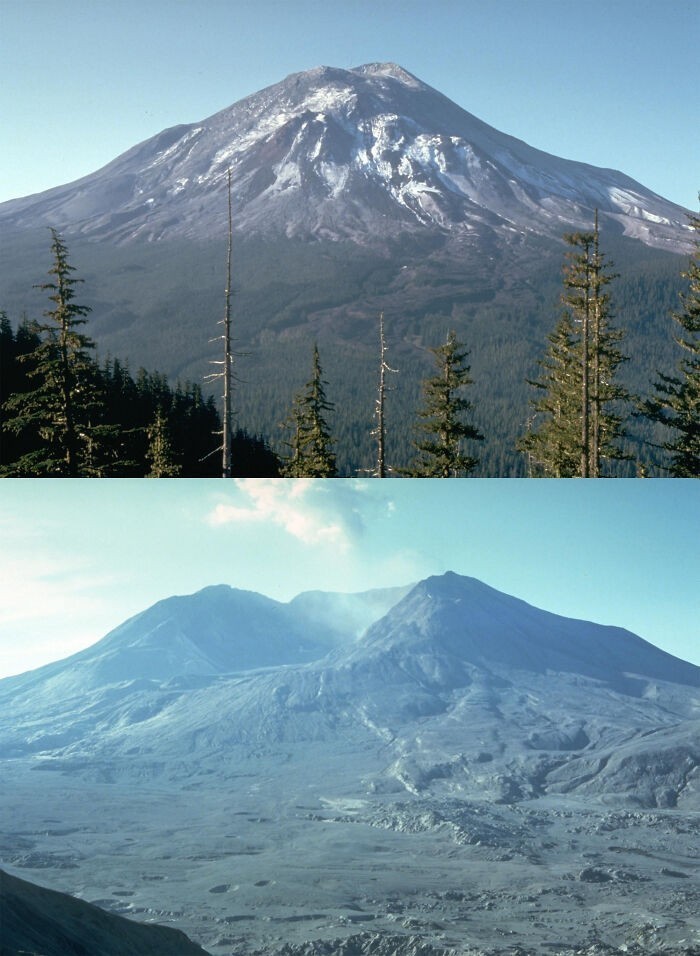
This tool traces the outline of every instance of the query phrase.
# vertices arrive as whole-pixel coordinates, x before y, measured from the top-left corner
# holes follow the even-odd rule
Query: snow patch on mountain
[[[371,243],[408,232],[428,232],[458,239],[478,231],[509,238],[514,231],[559,237],[565,231],[590,227],[595,209],[619,230],[646,243],[679,251],[689,245],[686,212],[620,173],[554,157],[490,127],[394,63],[374,63],[348,70],[322,66],[290,77],[198,123],[172,128],[133,148],[96,173],[75,183],[0,205],[0,222],[22,228],[47,222],[70,231],[122,241],[175,237],[208,238],[226,233],[224,193],[230,168],[236,209],[235,228],[249,235],[316,237]]]

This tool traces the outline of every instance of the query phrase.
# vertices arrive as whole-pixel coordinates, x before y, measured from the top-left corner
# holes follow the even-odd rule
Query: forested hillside
[[[233,333],[235,356],[234,427],[262,436],[277,453],[288,454],[282,422],[288,417],[294,396],[310,376],[313,344],[318,345],[329,402],[334,406],[328,417],[340,475],[371,473],[376,465],[375,406],[379,369],[379,314],[384,314],[387,360],[398,373],[391,376],[386,397],[386,461],[391,473],[410,464],[422,381],[433,372],[431,349],[442,344],[452,328],[467,351],[473,384],[468,387],[475,426],[485,435],[476,452],[475,476],[519,476],[528,474],[527,458],[515,448],[527,425],[532,380],[560,313],[561,273],[564,248],[535,240],[513,249],[463,249],[459,257],[430,239],[388,245],[384,256],[348,243],[236,241],[234,245]],[[81,279],[80,300],[92,309],[85,328],[96,342],[96,355],[113,392],[115,375],[132,379],[125,392],[141,395],[142,412],[121,416],[144,435],[159,401],[144,398],[144,390],[166,388],[163,378],[128,369],[159,368],[169,381],[181,381],[164,405],[186,404],[189,419],[202,407],[211,421],[193,426],[199,437],[194,457],[211,452],[212,418],[220,403],[216,384],[203,384],[219,354],[218,324],[223,314],[225,244],[165,243],[112,247],[71,239],[70,256]],[[659,369],[670,373],[677,359],[670,313],[678,307],[687,258],[603,235],[603,248],[618,274],[609,288],[614,323],[624,331],[622,381],[634,395],[646,396]],[[0,291],[9,318],[3,336],[4,359],[29,333],[29,322],[46,310],[46,294],[35,287],[50,268],[47,235],[32,233],[1,244],[8,271]],[[631,418],[625,448],[632,458],[613,470],[616,474],[635,475],[640,461],[648,474],[658,474],[659,454],[644,445],[646,439],[659,436],[644,419]],[[219,474],[218,464],[191,460],[189,474]],[[2,438],[5,465],[15,452],[7,435]],[[4,395],[17,387],[5,373]],[[9,325],[17,330],[11,346]]]
[[[217,450],[221,442],[221,421],[213,397],[204,398],[200,384],[187,382],[172,387],[164,375],[140,368],[135,376],[118,359],[108,359],[93,368],[93,414],[91,422],[94,432],[91,457],[81,463],[79,477],[219,477],[221,473],[221,455]],[[30,394],[33,388],[34,355],[42,339],[35,328],[25,322],[14,332],[6,316],[0,313],[0,477],[60,477],[66,474],[63,462],[49,457],[48,444],[39,424],[28,418],[22,427],[7,428],[13,415],[8,403],[11,398]],[[235,476],[277,476],[278,461],[262,437],[252,437],[240,428],[233,436]]]

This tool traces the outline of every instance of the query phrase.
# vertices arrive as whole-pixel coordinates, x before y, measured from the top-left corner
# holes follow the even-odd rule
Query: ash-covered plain
[[[160,603],[77,656],[0,683],[0,862],[11,874],[67,892],[124,917],[176,927],[215,956],[525,954],[700,953],[699,883],[700,757],[700,669],[663,653],[628,631],[550,615],[469,578],[447,574],[398,591],[353,595],[306,595],[286,605],[223,587]]]

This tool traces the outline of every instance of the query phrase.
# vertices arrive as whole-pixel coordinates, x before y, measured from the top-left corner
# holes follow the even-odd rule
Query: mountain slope
[[[201,956],[206,952],[178,930],[152,924],[143,925],[106,912],[97,907],[68,895],[36,885],[0,870],[0,953],[4,956],[16,956],[34,954],[45,956],[90,956],[98,952],[102,956],[123,956],[127,952],[132,956]]]
[[[269,628],[267,599],[255,603],[254,596],[225,589],[204,590],[189,606],[195,623],[198,601],[245,601],[246,633],[256,635],[257,655],[245,661],[235,640],[225,668],[209,668],[194,676],[190,643],[183,643],[180,630],[171,631],[167,651],[159,636],[152,649],[168,663],[160,679],[144,678],[142,651],[160,629],[150,630],[150,616],[171,604],[166,601],[112,632],[90,652],[64,662],[65,685],[59,664],[29,683],[15,677],[0,683],[4,712],[13,718],[0,723],[0,751],[9,757],[32,753],[61,760],[96,761],[117,773],[134,773],[143,761],[171,773],[207,769],[225,778],[250,746],[262,753],[307,742],[322,748],[363,753],[364,771],[380,787],[469,792],[475,786],[502,799],[543,791],[552,772],[551,787],[571,789],[606,769],[611,751],[622,745],[656,755],[679,747],[689,760],[680,778],[672,772],[673,759],[656,782],[654,793],[671,788],[677,797],[700,762],[697,743],[699,668],[670,656],[627,631],[564,618],[540,610],[471,579],[449,573],[418,584],[357,640],[349,629],[325,657],[305,663],[294,642],[286,659],[279,659],[279,632]],[[199,647],[220,647],[215,616],[208,613],[197,628]],[[86,668],[83,692],[79,692],[80,665],[121,654],[119,671]],[[325,772],[311,750],[302,760],[312,777]],[[589,770],[560,769],[580,758]]]
[[[388,594],[384,613],[358,638],[355,625],[378,595],[361,595],[358,603],[313,591],[289,603],[332,634],[332,649],[319,660],[201,675],[190,674],[193,646],[213,652],[218,646],[217,617],[204,609],[233,601],[260,619],[245,621],[249,634],[271,618],[267,601],[219,587],[194,595],[192,622],[173,635],[167,674],[175,674],[180,656],[183,676],[140,679],[141,654],[157,630],[153,608],[114,631],[98,654],[119,656],[121,681],[99,684],[114,675],[87,667],[84,693],[60,694],[60,662],[43,685],[36,674],[0,681],[0,861],[35,880],[97,901],[108,910],[174,924],[218,956],[327,956],[331,953],[406,954],[497,956],[526,952],[532,956],[653,952],[695,956],[698,930],[696,817],[700,809],[700,669],[672,658],[627,631],[551,615],[470,578],[449,574],[420,582],[403,595]],[[162,602],[158,609],[184,622],[182,599]],[[77,692],[81,664],[73,657],[62,664]]]
[[[47,665],[28,674],[9,679],[9,687],[34,696],[40,687],[43,697],[80,695],[99,687],[135,680],[165,682],[173,678],[210,677],[227,672],[311,660],[324,654],[328,648],[319,632],[310,633],[299,617],[288,611],[287,607],[261,595],[221,586],[207,588],[191,596],[169,598],[136,615],[112,631],[96,644],[63,661]]]
[[[204,238],[226,234],[226,170],[232,169],[236,230],[249,235],[351,240],[363,244],[408,232],[448,234],[472,242],[495,232],[506,241],[528,233],[559,237],[564,230],[590,226],[594,207],[615,229],[649,244],[677,250],[684,244],[685,212],[621,173],[554,157],[488,126],[394,63],[373,63],[349,70],[321,67],[293,75],[196,124],[176,126],[133,148],[99,171],[76,182],[0,206],[0,224],[27,229],[47,222],[73,233],[110,240]]]
[[[523,671],[552,676],[567,673],[603,681],[615,689],[628,694],[632,675],[642,680],[657,680],[700,688],[700,669],[660,650],[637,636],[625,630],[562,617],[532,606],[521,600],[502,593],[475,579],[449,573],[422,581],[381,620],[370,628],[361,645],[339,655],[354,661],[397,651],[409,657],[426,652],[442,654],[454,661],[504,676]]]
[[[617,323],[625,328],[623,385],[643,395],[660,370],[671,374],[676,360],[668,315],[677,305],[690,237],[685,212],[621,174],[548,155],[487,125],[395,64],[370,64],[349,71],[325,67],[294,75],[198,123],[166,129],[80,181],[0,205],[0,305],[15,323],[46,309],[45,292],[38,288],[50,266],[47,224],[66,232],[73,264],[84,279],[80,300],[92,308],[89,330],[100,352],[183,380],[203,381],[218,356],[214,337],[226,281],[227,169],[232,170],[234,218],[234,325],[240,385],[236,392],[237,425],[264,436],[284,455],[287,450],[279,427],[308,371],[311,342],[318,342],[334,412],[329,418],[342,476],[374,468],[373,420],[378,315],[383,312],[390,360],[400,371],[387,402],[387,463],[393,468],[409,467],[421,379],[432,372],[430,352],[452,328],[471,351],[475,423],[486,437],[472,452],[480,458],[479,477],[525,476],[528,462],[514,447],[529,418],[529,387],[559,311],[564,233],[592,227],[594,208],[600,208],[601,248],[621,273],[610,290]],[[634,476],[633,463],[614,463],[615,475]],[[636,439],[625,451],[640,455]]]
[[[330,654],[339,674],[348,674],[364,718],[391,742],[397,759],[377,779],[377,786],[392,789],[396,780],[410,792],[481,793],[506,801],[546,793],[584,793],[651,806],[700,806],[700,668],[669,655],[624,629],[564,618],[497,591],[476,580],[449,573],[420,583],[352,648],[340,648]]]
[[[286,605],[256,593],[222,585],[208,587],[192,595],[167,598],[124,622],[95,644],[61,661],[52,663],[27,673],[0,681],[0,698],[32,702],[40,698],[45,705],[77,698],[111,685],[136,685],[140,689],[172,682],[180,686],[194,686],[225,674],[307,662],[321,658],[336,644],[352,639],[404,595],[405,589],[379,589],[362,594],[302,593]]]

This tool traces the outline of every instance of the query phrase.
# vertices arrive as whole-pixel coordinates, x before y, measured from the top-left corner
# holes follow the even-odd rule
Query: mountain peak
[[[686,212],[623,174],[551,156],[487,125],[394,62],[375,62],[348,70],[324,65],[293,75],[198,123],[171,128],[128,151],[101,170],[75,183],[1,205],[0,224],[25,228],[47,224],[92,237],[128,241],[136,239],[203,238],[226,234],[227,221],[221,195],[230,168],[236,205],[236,229],[250,236],[349,240],[365,245],[412,233],[471,243],[496,239],[506,243],[532,234],[560,238],[563,231],[590,228],[595,208],[609,227],[650,244],[678,250],[685,246]]]
[[[363,643],[350,654],[357,660],[366,649],[371,657],[389,652],[409,657],[439,655],[451,662],[450,669],[456,673],[465,664],[499,674],[509,680],[515,672],[576,674],[604,682],[624,692],[630,689],[630,673],[644,681],[666,681],[694,687],[700,687],[700,668],[671,656],[625,629],[565,617],[536,607],[487,585],[474,578],[450,572],[430,577],[418,584],[380,620],[370,628]]]
[[[416,88],[424,88],[425,85],[414,75],[395,62],[373,62],[356,67],[350,72],[371,76],[380,76],[389,77],[399,80],[408,86]]]
[[[304,83],[310,85],[338,81],[348,84],[356,83],[360,77],[365,77],[370,81],[374,78],[387,78],[399,81],[406,86],[416,89],[427,88],[425,84],[402,66],[394,62],[371,62],[347,69],[324,64],[291,74],[283,81],[284,85]]]
[[[474,577],[457,573],[453,571],[448,571],[441,574],[430,576],[417,584],[408,596],[413,595],[414,600],[428,598],[449,603],[460,602],[466,602],[471,609],[480,606],[489,607],[506,602],[510,602],[529,607],[526,603],[499,590]]]
[[[449,595],[459,592],[460,594],[466,589],[472,589],[489,591],[493,593],[500,593],[493,588],[476,578],[449,570],[441,574],[430,576],[419,583],[431,593]]]

